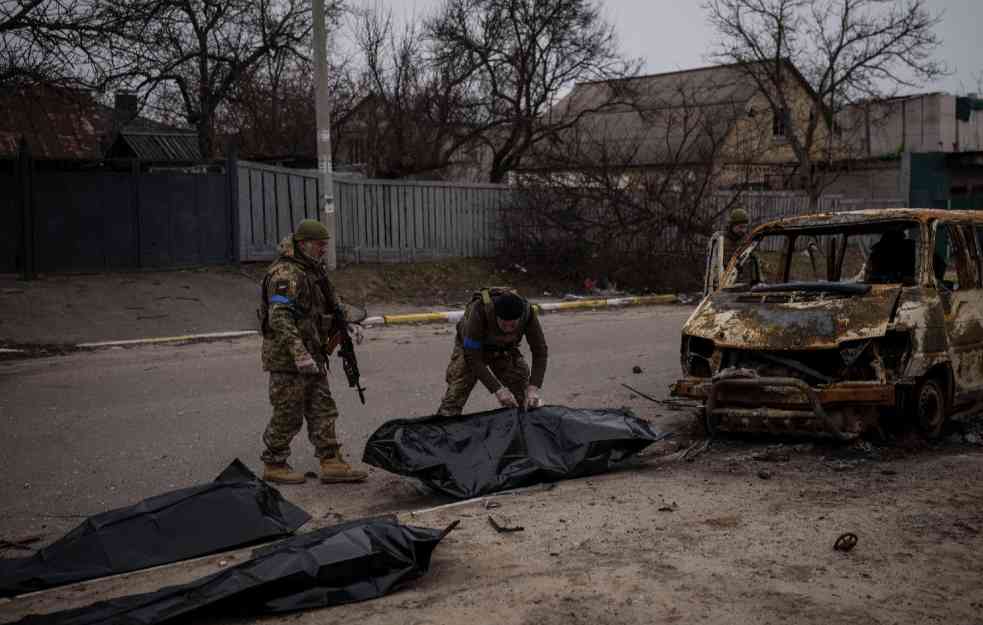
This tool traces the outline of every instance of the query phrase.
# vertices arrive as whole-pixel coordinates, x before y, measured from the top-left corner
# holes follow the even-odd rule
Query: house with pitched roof
[[[712,174],[716,187],[766,190],[794,188],[797,160],[787,134],[794,128],[804,127],[817,99],[808,83],[790,62],[781,63],[789,110],[781,115],[774,114],[766,96],[742,65],[723,65],[614,80],[579,83],[550,110],[551,123],[566,122],[566,127],[551,141],[538,146],[528,162],[528,170],[554,170],[599,167],[621,169],[626,176],[685,169]],[[817,131],[825,137],[826,127],[821,119]]]
[[[88,161],[106,158],[138,159],[147,163],[183,165],[202,161],[195,131],[167,125],[139,116],[136,96],[124,93],[116,94],[114,108],[97,101],[90,92],[47,85],[32,85],[9,90],[0,95],[0,159],[17,158],[21,138],[25,140],[33,158],[49,161]]]

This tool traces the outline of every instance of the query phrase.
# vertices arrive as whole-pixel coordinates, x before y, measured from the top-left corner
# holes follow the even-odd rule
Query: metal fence
[[[0,203],[0,247],[0,273],[14,273],[20,265],[19,258],[23,226],[21,220],[21,199],[19,195],[19,184],[16,176],[12,174],[0,174]]]
[[[476,257],[489,256],[495,253],[501,207],[511,200],[511,190],[503,185],[460,184],[439,182],[392,181],[338,178],[335,182],[335,202],[338,209],[338,257],[357,262],[405,262],[447,257]]]
[[[355,262],[404,262],[447,257],[469,257],[488,256],[494,253],[501,206],[512,197],[508,186],[435,182],[396,181],[353,178],[335,175],[333,188],[336,217],[337,254],[339,259]],[[251,261],[270,260],[275,257],[277,244],[304,218],[318,218],[319,179],[317,170],[295,170],[240,160],[238,168],[238,193],[240,233],[240,259]]]
[[[261,261],[275,259],[278,242],[292,232],[298,222],[306,218],[319,218],[318,204],[319,188],[318,171],[291,169],[246,161],[239,161],[237,175],[239,239],[239,258],[244,261]]]
[[[227,192],[229,181],[224,173],[147,173],[135,165],[128,171],[101,168],[94,171],[58,169],[45,162],[33,163],[28,158],[15,176],[0,176],[0,188],[7,189],[5,201],[0,202],[2,222],[0,271],[47,272],[101,271],[183,267],[234,262],[232,206]]]
[[[34,171],[26,187],[17,173],[0,173],[0,207],[4,227],[0,228],[0,272],[24,269],[25,253],[41,271],[72,271],[185,266],[241,260],[263,261],[275,258],[277,245],[303,218],[318,218],[318,171],[283,168],[244,161],[230,161],[227,174],[146,173],[139,171]],[[502,240],[503,209],[514,200],[514,190],[504,185],[378,180],[335,176],[334,193],[337,212],[337,250],[339,259],[356,262],[405,262],[447,257],[493,256]],[[748,210],[753,223],[811,212],[807,197],[799,193],[743,193],[737,201]],[[828,195],[820,200],[819,211],[830,211],[903,206],[901,199],[857,200]],[[734,194],[713,194],[702,208],[721,225]],[[28,189],[31,231],[30,247],[24,245],[22,187]],[[671,249],[683,239],[668,226],[658,242],[642,242]],[[639,242],[617,241],[629,249]]]

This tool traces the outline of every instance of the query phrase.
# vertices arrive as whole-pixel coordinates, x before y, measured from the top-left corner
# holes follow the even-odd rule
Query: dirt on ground
[[[259,288],[268,263],[246,263],[241,265],[194,268],[185,270],[39,276],[39,280],[23,281],[13,274],[0,274],[0,350],[25,350],[28,354],[47,355],[72,351],[77,343],[125,340],[256,329]],[[491,285],[511,285],[527,296],[539,299],[556,299],[583,286],[526,271],[522,266],[498,267],[488,259],[454,259],[446,261],[404,264],[366,264],[342,266],[330,275],[345,300],[366,308],[370,315],[453,309],[466,303],[475,289]],[[0,358],[22,357],[24,352],[0,351]]]
[[[467,303],[475,290],[484,286],[506,285],[515,288],[526,297],[540,299],[544,297],[560,297],[566,293],[580,293],[584,287],[582,283],[539,273],[531,272],[521,265],[501,266],[491,260],[479,259],[450,259],[443,261],[393,264],[369,264],[343,265],[331,275],[336,287],[354,304],[378,308],[380,304],[396,304],[429,307],[435,306],[460,307]],[[258,281],[262,280],[267,264],[243,264],[243,271]]]
[[[983,448],[954,433],[936,443],[835,443],[817,439],[721,438],[706,445],[685,435],[651,446],[641,457],[616,472],[452,504],[408,480],[375,471],[368,484],[329,487],[313,484],[281,488],[283,494],[312,513],[311,529],[362,516],[397,512],[405,523],[441,528],[460,520],[460,524],[437,549],[429,573],[394,594],[374,601],[254,620],[220,616],[196,619],[196,623],[350,623],[628,625],[653,623],[860,624],[983,623]],[[248,559],[248,549],[183,564],[57,589],[0,605],[0,621],[184,582]],[[696,431],[692,415],[682,412],[676,432]],[[857,539],[849,551],[834,547],[845,533]],[[500,534],[488,519],[523,530]],[[961,425],[961,432],[980,432],[983,421]]]

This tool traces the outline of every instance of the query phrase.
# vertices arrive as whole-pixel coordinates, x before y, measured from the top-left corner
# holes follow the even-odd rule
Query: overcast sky
[[[604,0],[603,5],[608,19],[615,27],[627,55],[644,59],[644,73],[654,73],[699,67],[709,64],[706,55],[714,42],[714,33],[706,22],[706,15],[698,0]],[[944,12],[942,23],[937,31],[944,43],[937,55],[955,73],[935,84],[925,86],[921,91],[945,91],[960,94],[976,90],[976,78],[983,69],[983,39],[978,34],[983,21],[983,0],[926,0],[931,10]],[[352,0],[353,4],[391,7],[398,18],[429,12],[441,0]]]

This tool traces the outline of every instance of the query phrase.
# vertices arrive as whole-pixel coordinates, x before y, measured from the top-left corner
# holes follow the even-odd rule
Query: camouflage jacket
[[[517,350],[523,337],[527,340],[533,360],[529,383],[541,388],[547,367],[547,345],[537,312],[528,302],[524,300],[524,312],[515,331],[506,335],[498,325],[494,310],[494,301],[499,295],[512,290],[506,287],[491,287],[475,293],[457,326],[456,343],[462,347],[466,361],[474,374],[492,394],[503,386],[488,367],[487,359],[498,353]]]
[[[322,367],[328,365],[323,351],[329,340],[328,332],[333,320],[333,314],[340,302],[321,265],[302,255],[296,249],[290,236],[280,242],[278,259],[270,266],[263,283],[263,305],[260,310],[267,310],[263,324],[262,364],[265,371],[296,372],[295,360],[308,352]],[[318,285],[318,280],[323,277],[328,287],[326,295]]]

